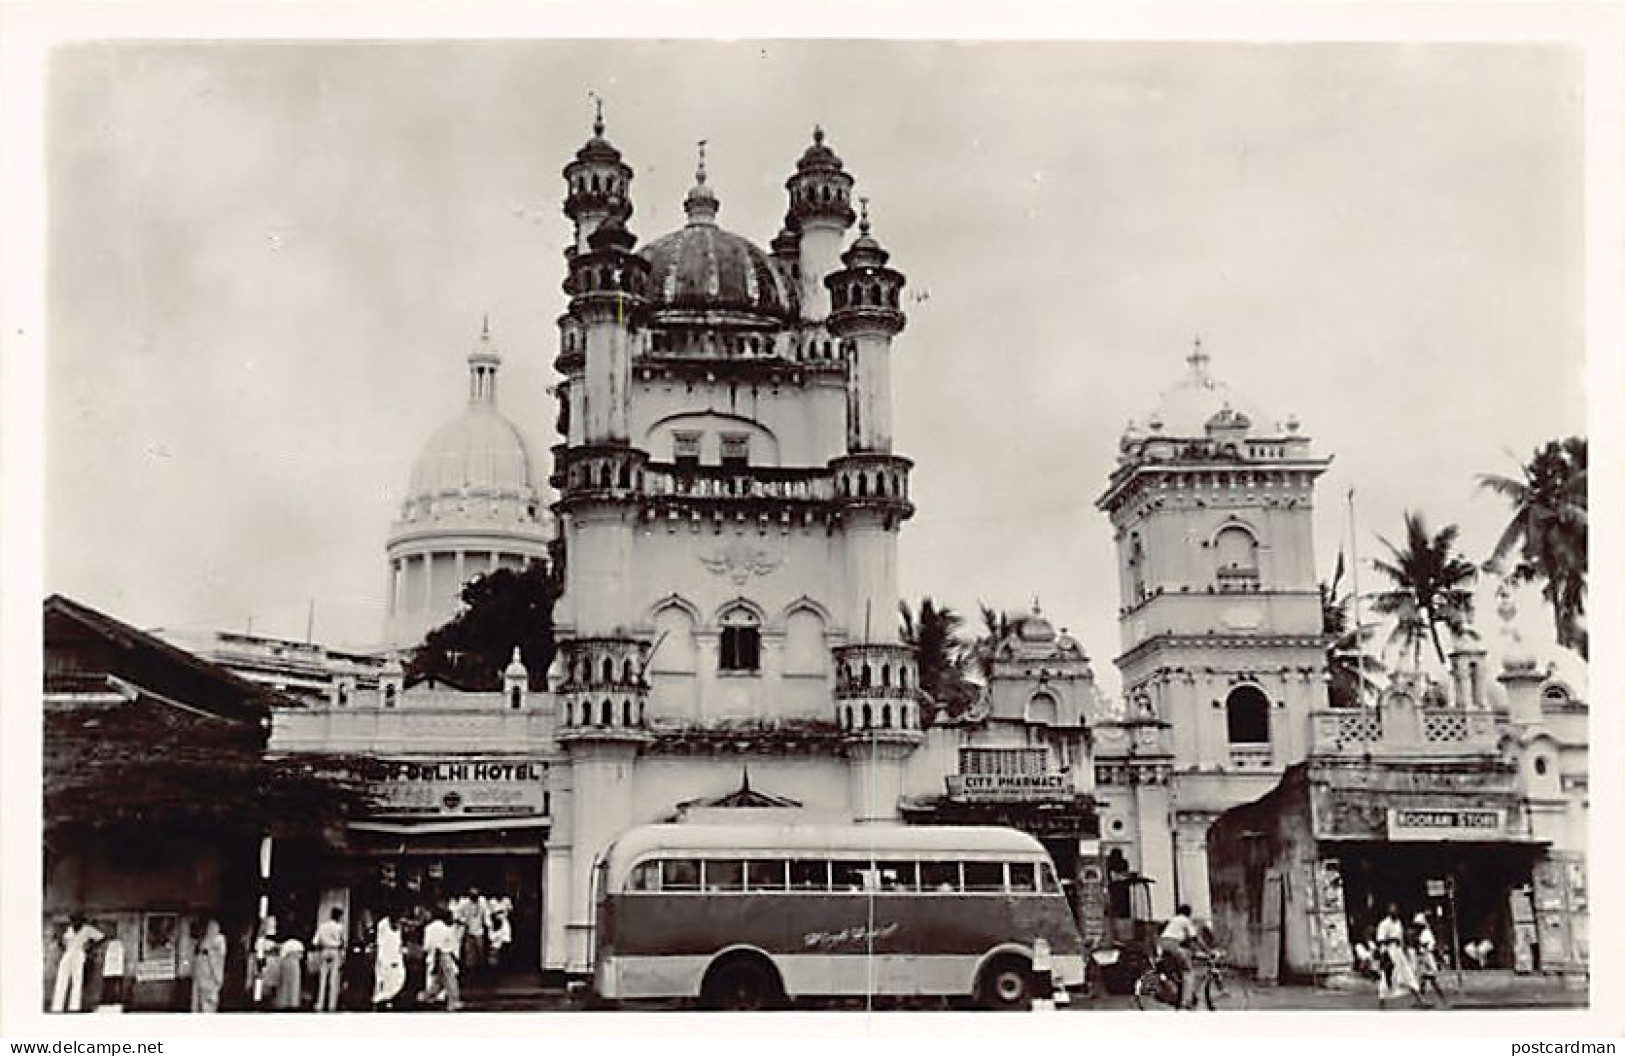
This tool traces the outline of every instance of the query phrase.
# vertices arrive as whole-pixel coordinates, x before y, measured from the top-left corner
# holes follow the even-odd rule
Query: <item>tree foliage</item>
[[[1588,636],[1584,621],[1588,568],[1587,439],[1571,437],[1547,442],[1521,468],[1522,479],[1494,474],[1479,475],[1479,486],[1503,497],[1513,506],[1513,516],[1500,537],[1484,569],[1514,585],[1539,582],[1543,597],[1552,608],[1557,641],[1588,658]],[[1508,568],[1508,558],[1517,557]]]
[[[517,645],[533,689],[544,687],[546,673],[554,654],[553,610],[563,587],[551,564],[534,559],[522,571],[499,569],[468,582],[461,595],[465,606],[451,621],[431,631],[412,654],[407,665],[408,679],[434,678],[466,690],[492,690],[501,688],[502,674]]]
[[[978,690],[965,676],[967,649],[961,633],[962,617],[948,606],[939,606],[929,596],[921,598],[917,612],[905,602],[899,602],[901,639],[916,650],[920,687],[948,717],[956,717],[967,711],[977,698]]]
[[[1454,523],[1430,534],[1422,514],[1408,511],[1405,516],[1406,538],[1402,547],[1378,536],[1391,555],[1389,560],[1377,559],[1372,562],[1375,569],[1389,579],[1391,587],[1374,595],[1373,610],[1396,620],[1388,645],[1398,647],[1401,658],[1408,657],[1412,670],[1420,670],[1422,646],[1430,642],[1441,665],[1445,663],[1445,653],[1437,628],[1442,624],[1454,636],[1460,635],[1470,622],[1472,606],[1471,586],[1476,578],[1477,567],[1454,552],[1459,529]]]
[[[1319,583],[1323,634],[1327,636],[1327,655],[1330,703],[1334,707],[1359,707],[1380,691],[1385,666],[1379,658],[1365,652],[1365,645],[1374,633],[1375,624],[1364,623],[1357,629],[1352,626],[1351,613],[1353,598],[1351,593],[1339,593],[1342,575],[1341,557],[1332,581]]]

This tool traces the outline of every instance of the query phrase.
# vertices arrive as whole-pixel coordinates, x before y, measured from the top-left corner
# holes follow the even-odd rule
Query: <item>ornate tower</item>
[[[1219,812],[1269,791],[1285,767],[1308,755],[1309,712],[1326,705],[1324,649],[1311,526],[1314,484],[1330,461],[1314,457],[1294,418],[1275,426],[1209,373],[1209,356],[1196,343],[1185,380],[1165,393],[1142,430],[1132,422],[1121,439],[1118,464],[1098,505],[1113,520],[1120,567],[1122,653],[1117,659],[1130,713],[1167,722],[1171,736],[1174,884],[1162,883],[1202,913],[1207,905],[1206,829]],[[1145,853],[1148,863],[1163,855]]]
[[[843,238],[855,219],[851,203],[852,177],[844,171],[843,162],[824,142],[825,136],[821,127],[815,127],[812,142],[798,161],[795,173],[785,182],[790,202],[785,231],[796,238],[795,247],[799,255],[797,267],[801,293],[801,318],[808,323],[820,323],[828,317],[831,309],[830,295],[823,280],[835,269]],[[779,241],[775,239],[774,253],[781,251]],[[783,250],[790,251],[788,241]]]

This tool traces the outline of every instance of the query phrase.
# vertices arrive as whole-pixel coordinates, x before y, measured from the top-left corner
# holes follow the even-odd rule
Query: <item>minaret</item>
[[[855,219],[851,203],[852,177],[843,171],[843,161],[825,144],[822,127],[815,127],[812,144],[797,162],[797,172],[786,181],[789,203],[785,234],[798,235],[801,318],[808,323],[821,323],[830,313],[829,293],[823,280],[836,269],[842,240]],[[775,239],[775,254],[780,251],[780,239]],[[789,241],[781,244],[788,251]]]
[[[649,644],[629,631],[633,535],[647,454],[631,445],[628,430],[632,353],[646,305],[649,264],[632,250],[637,240],[624,224],[632,209],[624,194],[631,172],[604,138],[600,113],[591,139],[564,173],[570,188],[564,211],[577,225],[577,244],[567,249],[569,309],[561,323],[561,350],[557,366],[562,375],[568,435],[555,452],[553,483],[561,496],[554,507],[565,544],[565,584],[556,623],[562,680],[557,688],[559,741],[569,755],[572,778],[567,809],[562,804],[558,851],[549,854],[549,882],[569,891],[567,968],[578,972],[591,962],[586,938],[592,917],[591,853],[574,854],[574,848],[601,848],[632,823],[630,767],[646,737],[647,683],[643,676]]]
[[[836,649],[838,721],[848,730],[854,816],[859,822],[895,819],[904,760],[920,740],[917,665],[913,650],[899,642],[894,612],[897,601],[897,533],[914,509],[908,498],[909,460],[891,453],[890,360],[892,338],[904,328],[905,317],[899,306],[904,275],[886,266],[889,255],[872,236],[866,206],[859,237],[841,258],[843,267],[824,278],[831,308],[826,326],[841,348],[847,376],[847,454],[831,462],[845,543],[848,593],[844,616],[853,644]]]
[[[616,216],[624,223],[633,214],[628,190],[634,173],[622,160],[620,152],[604,137],[605,127],[601,99],[596,101],[596,110],[592,136],[577,153],[574,160],[562,171],[568,187],[563,211],[575,224],[575,253],[587,252],[590,235],[609,217]]]

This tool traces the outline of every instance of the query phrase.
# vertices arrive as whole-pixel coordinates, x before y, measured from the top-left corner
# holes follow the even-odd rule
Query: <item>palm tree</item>
[[[1392,581],[1391,589],[1377,593],[1373,600],[1374,611],[1396,618],[1396,626],[1389,639],[1389,646],[1399,643],[1401,656],[1410,655],[1412,670],[1420,670],[1422,644],[1430,640],[1441,666],[1446,661],[1437,626],[1442,623],[1453,636],[1464,632],[1471,617],[1472,600],[1471,585],[1478,573],[1475,565],[1453,552],[1460,528],[1452,523],[1430,535],[1421,513],[1405,513],[1406,541],[1403,549],[1378,536],[1391,555],[1391,560],[1373,560],[1373,567]]]
[[[1480,474],[1478,485],[1508,499],[1514,509],[1513,517],[1503,532],[1484,568],[1513,586],[1539,581],[1544,599],[1551,604],[1558,644],[1574,649],[1588,660],[1588,637],[1584,622],[1588,566],[1587,439],[1573,436],[1563,441],[1547,441],[1521,469],[1522,479],[1492,474]],[[1508,571],[1505,561],[1516,549],[1518,560]]]
[[[919,603],[917,617],[906,601],[899,601],[901,639],[916,650],[920,688],[940,706],[954,715],[969,703],[963,670],[966,660],[966,648],[960,633],[963,618],[947,606],[939,606],[927,595]]]
[[[984,682],[991,680],[995,649],[1011,629],[1012,625],[1007,614],[993,608],[984,602],[978,602],[983,632],[970,647],[970,653]]]
[[[1364,652],[1365,643],[1374,634],[1375,624],[1363,622],[1357,630],[1349,625],[1352,594],[1338,594],[1343,568],[1341,555],[1331,583],[1319,583],[1323,632],[1327,637],[1327,656],[1330,704],[1334,707],[1358,707],[1381,689],[1381,676],[1386,673],[1386,667],[1379,658]]]

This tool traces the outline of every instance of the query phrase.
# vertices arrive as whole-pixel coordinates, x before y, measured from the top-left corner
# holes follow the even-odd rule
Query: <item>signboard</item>
[[[547,763],[534,760],[487,758],[460,758],[452,759],[394,760],[383,762],[384,774],[373,786],[377,814],[393,816],[485,815],[515,816],[544,815],[547,811]]]
[[[1426,882],[1426,893],[1429,898],[1441,898],[1446,896],[1447,892],[1446,881],[1442,879],[1428,879]]]
[[[1390,808],[1387,813],[1388,839],[1399,841],[1472,841],[1506,838],[1505,811],[1498,809],[1472,808]]]
[[[966,801],[1004,801],[1065,800],[1072,798],[1074,792],[1068,775],[1056,773],[993,775],[965,774],[950,775],[946,778],[949,798]]]

